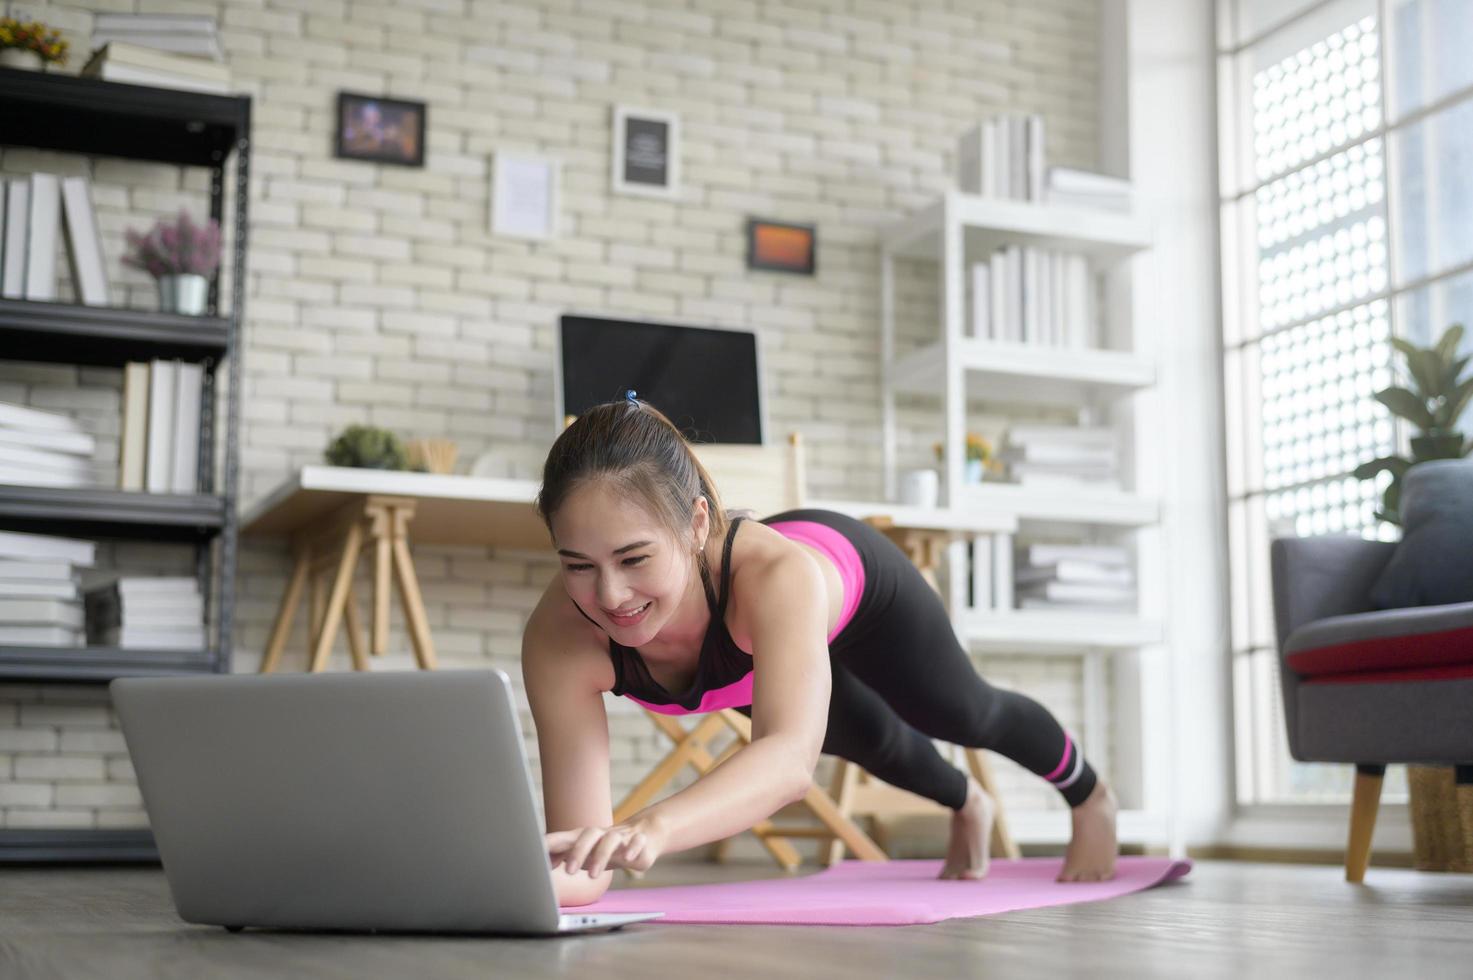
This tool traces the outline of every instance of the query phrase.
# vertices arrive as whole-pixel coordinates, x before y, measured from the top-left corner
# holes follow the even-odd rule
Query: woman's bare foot
[[[1104,881],[1113,877],[1118,848],[1116,829],[1117,801],[1109,787],[1101,779],[1083,804],[1072,809],[1072,839],[1067,849],[1062,870],[1056,880],[1060,882]]]
[[[989,863],[990,838],[995,812],[995,803],[975,779],[968,777],[968,795],[963,808],[953,813],[947,856],[939,879],[981,880],[986,875]]]

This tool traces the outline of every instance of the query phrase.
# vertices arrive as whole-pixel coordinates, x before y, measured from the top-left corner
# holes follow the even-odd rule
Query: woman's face
[[[552,519],[552,531],[567,595],[623,646],[639,646],[652,640],[675,613],[690,584],[694,541],[704,539],[704,498],[698,505],[699,538],[677,542],[642,508],[609,492],[598,483],[589,483],[572,493]]]

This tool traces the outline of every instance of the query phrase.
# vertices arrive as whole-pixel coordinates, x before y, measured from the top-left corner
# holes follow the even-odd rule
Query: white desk
[[[323,670],[340,626],[346,620],[350,650],[356,669],[368,669],[352,582],[360,553],[369,549],[376,558],[371,649],[375,656],[386,650],[391,576],[398,586],[419,666],[432,669],[436,658],[409,549],[411,523],[414,542],[544,551],[552,548],[548,531],[533,507],[540,486],[537,481],[404,472],[314,465],[305,467],[247,510],[240,523],[243,537],[290,536],[297,559],[262,664],[262,672],[274,671],[304,589],[310,593],[309,670]],[[935,586],[934,569],[946,544],[962,536],[1017,531],[1016,516],[1002,513],[968,513],[873,502],[813,500],[804,506],[833,510],[876,525],[902,548]],[[333,576],[330,590],[320,586],[329,573]]]

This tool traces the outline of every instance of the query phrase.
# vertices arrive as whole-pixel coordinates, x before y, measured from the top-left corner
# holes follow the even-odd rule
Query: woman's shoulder
[[[614,668],[608,653],[608,636],[584,617],[568,595],[559,576],[554,574],[528,619],[524,634],[522,655],[525,661],[531,658],[541,665],[552,667],[559,676],[584,677],[604,691],[611,690],[615,682]]]
[[[733,537],[730,587],[731,591],[730,605],[736,608],[738,620],[745,622],[743,599],[760,595],[768,573],[782,562],[808,560],[814,558],[809,549],[789,539],[767,525],[755,519],[745,519],[740,522]]]

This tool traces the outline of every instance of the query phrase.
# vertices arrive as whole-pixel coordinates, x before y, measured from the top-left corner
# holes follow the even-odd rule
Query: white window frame
[[[1234,29],[1246,0],[1218,0],[1218,51],[1224,359],[1231,364],[1232,352],[1259,345],[1267,332],[1260,328],[1255,248],[1245,246],[1240,236],[1256,234],[1256,228],[1242,227],[1237,205],[1268,185],[1344,152],[1352,143],[1336,146],[1266,180],[1239,178],[1251,161],[1252,119],[1241,72],[1253,70],[1247,56],[1265,40],[1352,5],[1345,0],[1320,0],[1242,39]],[[1397,115],[1394,94],[1393,0],[1369,0],[1377,19],[1381,120],[1354,142],[1381,141],[1384,163],[1387,276],[1384,288],[1353,300],[1347,308],[1384,300],[1392,336],[1406,336],[1398,321],[1398,299],[1473,271],[1473,260],[1430,271],[1411,280],[1398,283],[1400,227],[1393,139],[1402,131],[1451,108],[1473,100],[1473,84],[1439,96]],[[1260,709],[1249,715],[1234,704],[1237,810],[1263,822],[1285,817],[1344,815],[1344,803],[1297,802],[1289,799],[1262,800],[1263,765],[1277,762],[1263,758],[1265,744],[1283,746],[1285,739],[1277,711]],[[1244,624],[1261,621],[1268,592],[1267,540],[1257,549],[1234,542],[1230,602],[1234,608],[1231,650],[1234,676],[1252,670],[1252,658],[1266,649]],[[1225,383],[1230,473],[1235,473],[1228,490],[1229,511],[1240,502],[1272,492],[1244,475],[1259,466],[1252,453],[1261,453],[1253,429],[1262,425],[1257,394],[1260,377],[1236,376],[1230,371]],[[1279,698],[1279,693],[1260,676],[1254,680],[1256,708],[1274,707],[1263,698]],[[1410,434],[1400,420],[1393,420],[1396,451],[1405,453]],[[1314,315],[1314,321],[1337,312],[1338,307]],[[1384,802],[1395,808],[1404,798],[1388,797]],[[1434,336],[1447,324],[1434,321]],[[1253,793],[1243,793],[1244,783],[1254,785]]]

